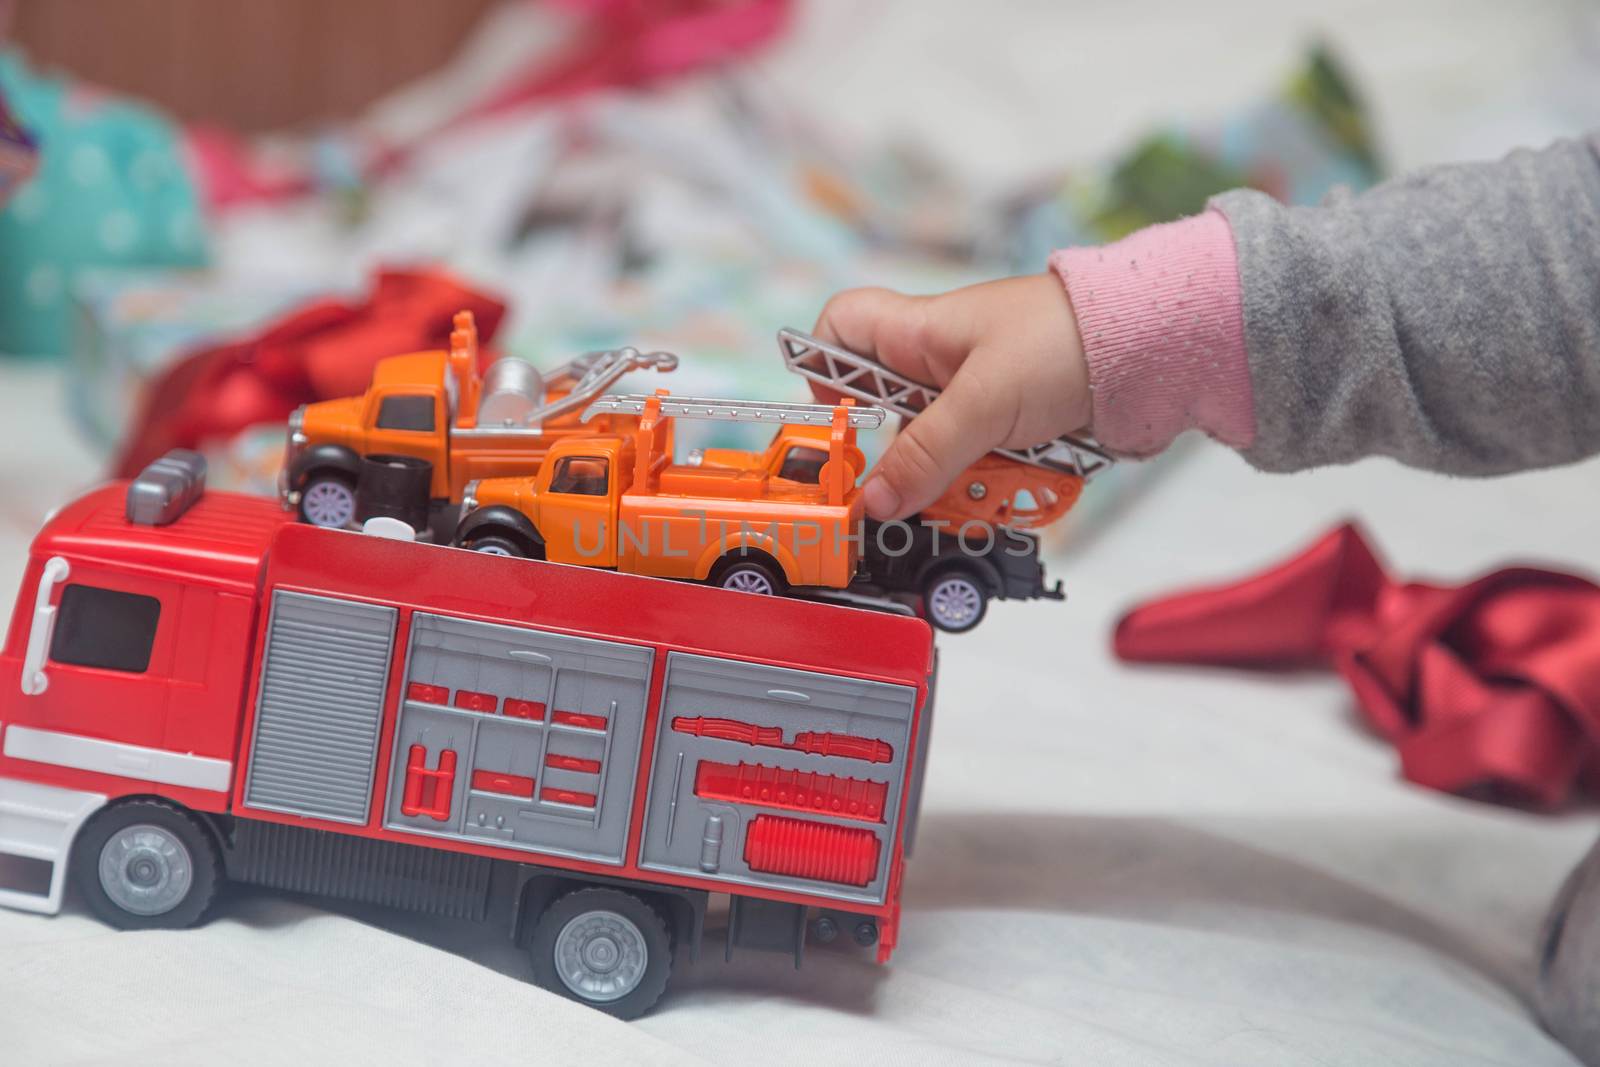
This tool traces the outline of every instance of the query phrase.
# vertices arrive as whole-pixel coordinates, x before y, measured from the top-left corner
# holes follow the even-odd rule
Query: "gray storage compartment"
[[[641,867],[744,885],[789,890],[875,904],[885,901],[896,822],[904,790],[916,694],[915,688],[673,652],[668,659],[643,836]],[[823,856],[815,863],[783,862],[783,856]],[[751,836],[760,819],[759,841]]]
[[[504,847],[617,864],[622,862],[653,656],[649,648],[416,612],[413,616],[386,810],[386,827],[411,833],[479,841]]]

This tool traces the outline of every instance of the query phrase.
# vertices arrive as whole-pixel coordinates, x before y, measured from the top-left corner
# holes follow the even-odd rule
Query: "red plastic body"
[[[916,750],[932,662],[931,632],[922,620],[576,567],[532,562],[300,525],[270,500],[218,492],[205,494],[177,523],[163,527],[131,525],[123,516],[125,484],[96,490],[63,509],[37,536],[0,661],[0,722],[5,730],[20,726],[228,763],[227,787],[172,786],[127,774],[84,770],[0,754],[0,777],[119,797],[155,794],[196,810],[460,852],[625,880],[728,893],[727,883],[640,868],[642,826],[668,653],[679,651],[914,687],[917,709],[908,743]],[[419,837],[383,826],[388,776],[376,774],[368,821],[354,825],[249,808],[243,801],[269,605],[279,589],[392,606],[396,611],[395,649],[406,648],[413,610],[647,646],[655,650],[623,863],[619,866],[452,839]],[[21,696],[21,674],[41,573],[52,556],[68,561],[71,582],[94,582],[155,597],[163,610],[147,672],[135,674],[48,663],[49,687],[40,696]],[[870,857],[857,836],[820,823],[762,815],[747,844],[767,870],[818,879],[815,892],[741,888],[741,894],[794,903],[828,906],[830,884],[863,885],[878,862],[875,839]],[[708,790],[752,787],[788,792],[771,806],[836,813],[836,805],[859,807],[859,817],[895,826],[886,899],[879,906],[852,902],[849,910],[877,918],[883,959],[896,941],[909,787],[895,812],[881,812],[885,793],[871,782],[822,775],[788,783],[742,764],[731,783],[707,777]],[[445,820],[455,775],[472,773],[472,788],[593,808],[596,795],[512,774],[483,775],[415,745],[398,755],[404,774],[403,812]],[[401,699],[443,705],[448,695],[434,686],[403,684],[403,657],[396,655],[388,676],[376,766],[390,767]],[[845,751],[869,761],[883,742],[832,734],[798,734],[785,744],[781,730],[776,745],[808,752]],[[550,719],[572,727],[606,729],[604,718],[555,709]],[[491,712],[494,696],[458,691],[456,706]],[[547,769],[593,771],[583,758],[551,756]],[[508,700],[503,715],[542,716],[542,705]]]

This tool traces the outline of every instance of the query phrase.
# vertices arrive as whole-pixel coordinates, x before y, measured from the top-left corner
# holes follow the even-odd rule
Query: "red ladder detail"
[[[429,769],[426,765],[427,752],[425,746],[415,743],[408,751],[407,768],[401,808],[402,814],[409,817],[426,816],[442,822],[449,818],[457,758],[454,750],[446,749],[440,753],[437,768]]]

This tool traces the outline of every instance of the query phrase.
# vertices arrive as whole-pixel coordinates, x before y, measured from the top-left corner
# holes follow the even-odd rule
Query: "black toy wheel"
[[[347,528],[353,523],[356,513],[356,484],[353,478],[340,472],[330,471],[316,471],[309,476],[301,490],[299,505],[299,513],[302,520],[316,526],[339,529]]]
[[[142,799],[104,809],[87,823],[75,845],[71,862],[74,880],[94,912],[106,922],[121,929],[179,929],[202,922],[223,879],[219,852],[210,832],[193,816],[166,802]]]
[[[966,567],[949,567],[930,576],[923,585],[923,612],[928,621],[941,630],[952,633],[969,632],[982,621],[987,609],[988,593],[982,581]]]
[[[542,987],[622,1019],[637,1018],[655,1004],[667,986],[673,963],[673,943],[663,918],[650,904],[632,893],[613,888],[591,887],[565,894],[549,906],[534,926],[530,947],[534,981]]]

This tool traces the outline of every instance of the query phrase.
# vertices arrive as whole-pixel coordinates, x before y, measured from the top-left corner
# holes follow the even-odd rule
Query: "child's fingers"
[[[968,318],[959,301],[951,300],[952,293],[934,297],[911,296],[880,287],[844,291],[828,300],[812,332],[822,340],[877,360],[891,369],[926,384],[944,386],[972,343]]]
[[[869,516],[881,520],[899,519],[929,506],[968,467],[1002,441],[1016,414],[1007,410],[1002,395],[989,387],[978,373],[957,373],[940,395],[926,410],[902,427],[870,475],[864,487],[864,502]]]

